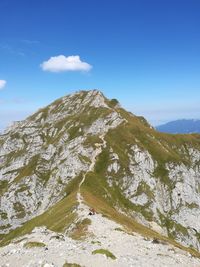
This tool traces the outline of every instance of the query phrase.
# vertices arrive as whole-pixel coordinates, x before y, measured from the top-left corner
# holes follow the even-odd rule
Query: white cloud
[[[67,57],[63,55],[59,55],[59,56],[52,57],[48,60],[43,62],[40,66],[41,66],[42,70],[46,71],[55,72],[74,71],[90,71],[92,67],[91,65],[85,62],[81,61],[80,57],[78,55],[74,56],[69,56]]]
[[[6,81],[4,80],[0,80],[0,90],[4,88],[6,84]]]

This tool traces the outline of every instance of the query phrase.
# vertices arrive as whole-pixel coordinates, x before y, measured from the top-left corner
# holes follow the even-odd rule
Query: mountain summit
[[[139,238],[142,236],[157,243],[164,243],[189,252],[199,257],[200,243],[200,135],[173,135],[160,133],[153,129],[143,117],[136,116],[122,108],[116,99],[108,100],[99,90],[81,91],[59,99],[34,114],[23,121],[15,123],[0,136],[0,243],[3,247],[11,242],[22,242],[24,247],[25,241],[19,236],[26,235],[27,240],[31,238],[35,240],[39,234],[48,242],[50,247],[54,239],[64,238],[66,243],[93,238],[88,248],[89,252],[93,246],[100,249],[92,254],[94,258],[96,253],[108,255],[108,251],[101,248],[107,233],[113,246],[116,242],[115,234],[127,240],[137,240],[137,247],[143,247],[150,242]],[[124,257],[120,256],[123,250],[115,250],[120,264],[111,266],[129,266]],[[83,259],[84,266],[94,266],[88,262]],[[98,235],[102,234],[101,242],[96,239]],[[163,261],[162,257],[155,254],[158,260]],[[137,233],[136,237],[131,236],[133,232]],[[46,239],[49,235],[53,240]],[[59,234],[54,233],[63,233],[63,237]],[[176,264],[172,266],[184,266]]]

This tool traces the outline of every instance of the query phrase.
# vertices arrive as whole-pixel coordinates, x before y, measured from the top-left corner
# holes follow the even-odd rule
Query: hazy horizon
[[[122,107],[131,112],[135,115],[145,117],[151,125],[155,127],[172,121],[184,119],[199,119],[200,117],[192,117],[188,116],[189,114],[185,113],[185,117],[174,117],[175,111],[171,110],[171,115],[172,113],[171,119],[170,119],[168,110],[167,112],[166,110],[166,115],[164,109],[160,111],[162,112],[163,112],[163,118],[162,120],[157,118],[157,116],[160,116],[160,112],[159,110],[145,110],[145,107],[143,111],[142,111],[140,107],[136,107],[135,111],[130,109],[130,107],[126,106],[125,106],[119,101]],[[17,121],[20,121],[25,119],[29,116],[36,112],[40,109],[45,107],[47,105],[51,104],[55,99],[38,107],[34,110],[35,109],[28,109],[25,111],[19,109],[16,113],[16,111],[5,111],[5,115],[3,112],[1,113],[2,117],[0,123],[0,132],[2,132],[13,123]],[[77,91],[79,90],[75,90],[75,91],[70,93],[72,93]],[[151,118],[151,116],[153,117],[155,118]],[[154,114],[154,116],[151,115]]]

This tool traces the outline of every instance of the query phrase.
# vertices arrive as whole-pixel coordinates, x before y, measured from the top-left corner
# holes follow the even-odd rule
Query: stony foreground
[[[83,217],[88,216],[90,220],[92,221],[88,228],[88,236],[83,240],[74,240],[69,237],[50,231],[43,227],[39,228],[35,228],[31,234],[21,237],[18,241],[0,249],[1,267],[54,267],[61,267],[66,263],[75,263],[87,267],[111,267],[152,266],[167,266],[196,267],[200,266],[200,259],[192,257],[190,254],[170,245],[153,242],[153,240],[147,239],[137,234],[129,234],[124,231],[121,226],[98,214],[90,216],[89,217],[83,203],[80,212]],[[104,249],[112,253],[117,259],[113,259],[103,254],[93,254],[91,253],[98,249]],[[35,244],[38,246],[28,247],[26,244]]]

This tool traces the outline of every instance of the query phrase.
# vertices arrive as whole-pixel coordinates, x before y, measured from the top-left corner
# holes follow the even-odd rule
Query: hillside
[[[194,133],[200,133],[200,120],[188,119],[184,119],[180,120],[172,121],[162,125],[156,127],[157,130],[161,132],[171,133],[175,134],[177,133],[181,134]]]
[[[40,110],[25,120],[14,124],[0,136],[0,235],[0,245],[5,247],[0,250],[0,255],[7,255],[5,261],[9,260],[11,267],[18,255],[22,261],[21,265],[26,264],[35,253],[24,248],[26,241],[39,241],[49,248],[46,252],[40,247],[40,253],[52,258],[53,266],[62,266],[65,257],[61,256],[57,264],[57,250],[61,253],[62,245],[67,244],[80,250],[82,262],[77,261],[72,248],[69,256],[70,262],[82,263],[86,266],[92,266],[92,260],[102,263],[102,255],[92,255],[92,251],[96,249],[113,249],[117,257],[115,264],[110,262],[108,266],[130,266],[134,263],[131,247],[127,248],[127,254],[118,243],[121,238],[132,243],[136,253],[140,253],[144,258],[141,267],[150,257],[144,255],[142,248],[152,249],[152,267],[157,258],[157,264],[163,260],[163,266],[167,266],[170,256],[173,266],[197,266],[200,262],[197,258],[191,258],[188,253],[199,258],[200,242],[200,135],[196,134],[184,135],[171,135],[158,132],[151,127],[143,117],[138,117],[121,108],[117,100],[109,100],[100,92],[96,90],[90,91],[81,91],[57,100],[48,106]],[[95,208],[96,214],[89,216],[89,208]],[[40,266],[38,261],[29,266]],[[178,255],[180,261],[176,261],[174,253]],[[20,251],[16,252],[16,241]],[[16,253],[9,254],[12,248]],[[89,260],[87,252],[92,256]],[[127,265],[127,258],[131,260]],[[57,248],[52,252],[53,247]]]

